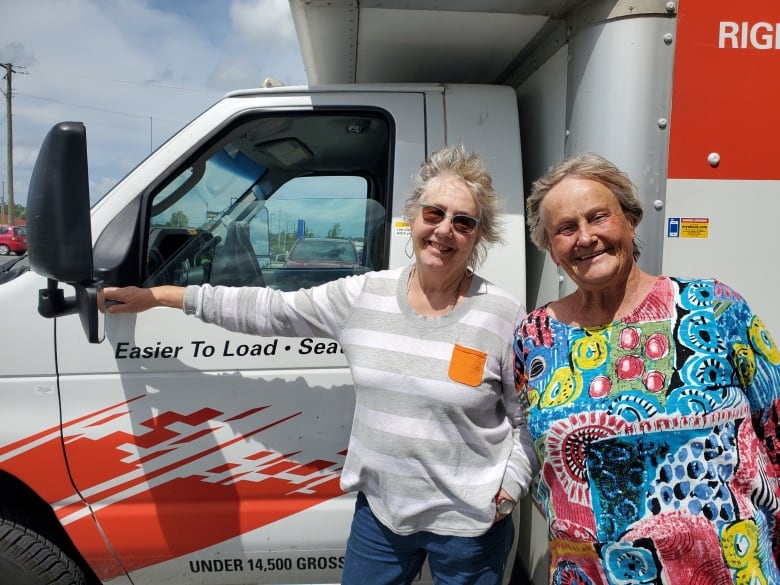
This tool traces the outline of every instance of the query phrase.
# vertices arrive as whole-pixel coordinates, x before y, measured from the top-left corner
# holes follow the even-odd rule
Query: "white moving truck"
[[[411,176],[428,153],[458,141],[483,155],[505,200],[506,246],[492,250],[480,274],[522,297],[529,308],[569,292],[571,285],[545,257],[526,245],[523,205],[528,184],[569,153],[597,150],[628,171],[640,187],[647,212],[638,232],[645,248],[640,262],[649,272],[720,277],[744,294],[772,331],[780,331],[780,310],[772,294],[780,281],[771,258],[780,241],[775,227],[780,173],[773,148],[780,119],[777,107],[780,5],[769,0],[655,2],[535,0],[492,1],[290,0],[311,87],[234,91],[182,129],[90,208],[84,126],[72,121],[54,127],[42,147],[28,198],[29,255],[0,276],[0,313],[7,328],[25,333],[2,346],[0,370],[0,582],[27,585],[76,583],[221,585],[338,582],[354,500],[337,486],[354,407],[350,378],[338,344],[326,339],[249,337],[228,332],[163,308],[132,316],[100,315],[94,301],[99,286],[203,283],[268,286],[289,290],[360,272],[407,264],[408,227],[400,220]],[[528,572],[536,583],[546,582],[545,528],[528,501],[518,513],[516,583]],[[312,239],[309,255],[290,254],[295,241]]]

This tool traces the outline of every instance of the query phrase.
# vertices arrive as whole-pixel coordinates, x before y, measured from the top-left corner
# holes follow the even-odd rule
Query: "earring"
[[[408,239],[404,250],[406,255],[410,260],[413,256],[413,247],[411,251],[409,249],[409,244],[413,242],[412,241],[411,235],[409,239]]]

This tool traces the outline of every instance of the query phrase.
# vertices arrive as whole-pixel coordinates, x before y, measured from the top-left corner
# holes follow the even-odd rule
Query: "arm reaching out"
[[[171,285],[166,285],[149,288],[143,288],[131,286],[127,287],[106,287],[101,290],[99,297],[99,305],[107,312],[112,314],[129,313],[139,313],[155,307],[166,307],[182,309],[184,300],[185,288]],[[106,301],[116,301],[116,304],[106,305]]]

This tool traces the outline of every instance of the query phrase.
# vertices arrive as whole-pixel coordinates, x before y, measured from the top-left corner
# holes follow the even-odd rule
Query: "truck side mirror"
[[[90,342],[97,343],[101,341],[97,303],[98,284],[94,279],[85,125],[80,122],[63,122],[54,126],[44,139],[30,181],[27,204],[28,258],[32,270],[48,278],[48,287],[39,291],[39,314],[48,318],[62,316],[78,312]],[[74,286],[76,298],[65,298],[57,282],[64,282]]]

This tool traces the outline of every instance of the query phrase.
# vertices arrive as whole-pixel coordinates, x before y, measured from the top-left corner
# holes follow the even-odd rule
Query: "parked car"
[[[23,254],[27,252],[27,236],[26,227],[20,226],[0,225],[0,255],[8,255],[12,252],[18,255]]]
[[[286,259],[285,268],[353,268],[359,266],[359,258],[357,250],[353,242],[349,239],[327,238],[304,238],[296,241],[291,248]]]

